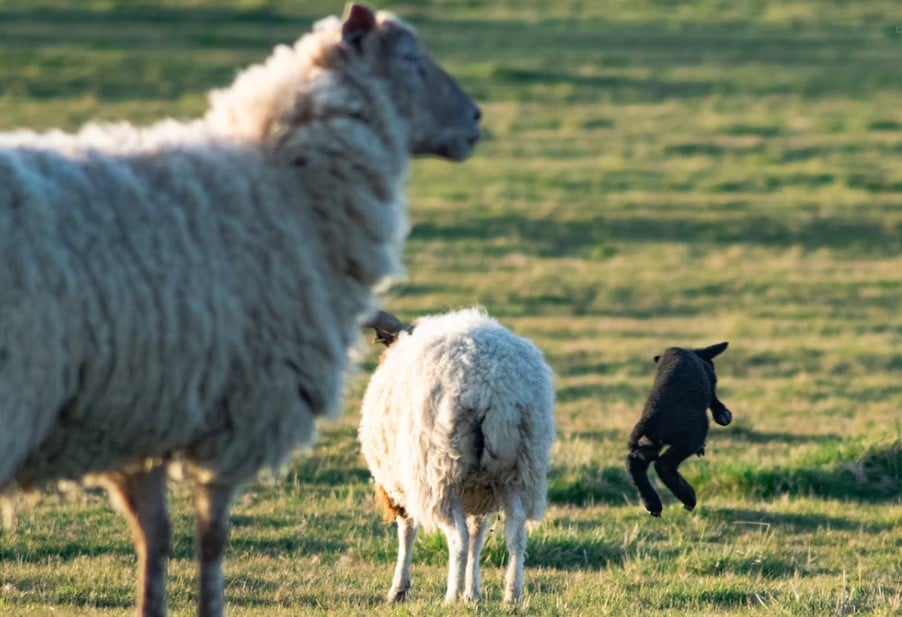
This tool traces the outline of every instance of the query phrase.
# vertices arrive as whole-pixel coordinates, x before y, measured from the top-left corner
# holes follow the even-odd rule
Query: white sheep
[[[337,411],[348,350],[359,338],[359,319],[373,310],[373,288],[401,270],[401,250],[408,227],[403,192],[410,155],[431,154],[457,161],[467,158],[479,137],[479,109],[423,51],[413,31],[396,17],[354,4],[343,21],[330,17],[292,46],[278,46],[268,60],[241,73],[229,88],[212,93],[208,114],[192,122],[166,121],[150,127],[92,125],[75,135],[22,131],[0,135],[0,474],[0,490],[99,473],[132,526],[139,558],[138,614],[165,614],[165,574],[169,545],[165,462],[175,456],[185,461],[196,486],[200,572],[199,615],[222,615],[224,602],[221,566],[227,537],[229,505],[237,488],[264,467],[277,467],[293,448],[312,439],[315,417]]]
[[[388,520],[397,520],[399,552],[388,601],[405,601],[410,584],[411,551],[418,527],[442,530],[449,545],[449,569],[445,601],[481,598],[479,566],[489,515],[502,509],[508,557],[504,588],[505,603],[521,599],[527,520],[539,520],[545,511],[550,448],[554,438],[554,400],[552,372],[533,343],[512,333],[480,309],[468,309],[419,319],[413,328],[405,330],[396,317],[381,311],[366,323],[387,346],[364,394],[359,431],[360,446],[376,484],[377,498]]]

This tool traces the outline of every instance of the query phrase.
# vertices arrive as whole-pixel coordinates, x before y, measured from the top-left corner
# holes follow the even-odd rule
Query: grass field
[[[404,318],[479,302],[510,328],[535,340],[556,372],[558,438],[553,454],[549,512],[529,537],[525,604],[502,612],[526,615],[902,615],[902,32],[902,11],[896,2],[728,1],[408,0],[388,6],[413,23],[433,52],[481,102],[487,135],[474,158],[459,167],[433,160],[414,163],[409,193],[413,226],[405,256],[410,275],[389,297],[388,308]],[[291,41],[318,17],[341,11],[341,2],[261,0],[135,2],[123,0],[0,0],[0,127],[73,128],[92,118],[146,122],[164,115],[190,117],[204,110],[206,90],[227,83],[237,68],[262,59],[275,43]],[[233,510],[233,531],[226,568],[230,615],[494,615],[500,608],[503,538],[497,525],[486,543],[485,602],[456,608],[441,605],[447,553],[440,535],[423,535],[416,548],[410,604],[383,606],[396,551],[394,532],[373,512],[369,477],[355,441],[357,407],[377,350],[372,349],[349,384],[343,419],[323,426],[313,453],[299,455],[282,478],[249,486]],[[101,496],[90,493],[71,504],[52,497],[21,513],[16,534],[0,532],[0,616],[119,616],[132,614],[134,556],[126,527]],[[702,345],[725,340],[732,344],[718,363],[720,397],[735,413],[731,427],[711,427],[706,458],[687,461],[682,470],[699,494],[699,507],[689,514],[664,490],[665,515],[654,520],[645,513],[623,470],[626,440],[652,382],[653,356],[669,345]],[[168,595],[173,616],[194,611],[193,521],[187,491],[177,485],[172,494],[175,540]]]

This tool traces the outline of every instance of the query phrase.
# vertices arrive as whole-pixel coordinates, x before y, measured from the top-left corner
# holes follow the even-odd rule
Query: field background
[[[414,163],[409,191],[413,226],[406,254],[409,277],[393,291],[387,306],[403,318],[479,303],[512,329],[537,341],[557,375],[557,431],[547,517],[529,536],[526,603],[508,613],[530,615],[902,615],[902,32],[902,8],[896,2],[563,0],[434,0],[384,4],[413,23],[433,53],[474,94],[484,109],[486,137],[474,158],[460,166],[429,160]],[[294,0],[2,1],[0,9],[0,127],[73,128],[93,118],[147,122],[162,116],[191,117],[204,111],[206,90],[228,83],[238,67],[263,59],[274,44],[291,41],[317,18],[342,11],[341,2]],[[355,441],[356,410],[377,350],[368,348],[361,372],[350,380],[343,419],[324,426],[313,455],[299,455],[283,478],[250,486],[236,504],[226,569],[230,615],[498,615],[504,540],[497,525],[487,541],[484,576],[486,600],[478,606],[443,607],[446,548],[440,535],[421,536],[415,551],[413,600],[402,608],[382,605],[394,562],[395,537],[372,510],[369,477]],[[134,559],[127,528],[99,494],[90,493],[70,503],[53,496],[20,513],[17,533],[0,532],[0,615],[131,615]],[[654,355],[670,345],[705,345],[723,340],[732,344],[718,363],[721,397],[736,415],[731,427],[711,427],[706,458],[689,460],[681,469],[699,493],[699,507],[689,514],[666,493],[663,519],[646,515],[624,473],[625,442],[652,383]],[[171,493],[175,535],[169,594],[172,615],[194,612],[193,518],[184,486]]]

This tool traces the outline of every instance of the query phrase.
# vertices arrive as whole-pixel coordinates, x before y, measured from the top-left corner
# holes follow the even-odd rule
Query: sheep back
[[[633,430],[630,440],[630,449],[643,445],[659,446],[678,443],[688,448],[703,445],[709,426],[706,410],[710,406],[713,393],[713,372],[694,352],[681,348],[673,347],[668,349],[657,359],[657,371],[653,386],[645,404],[641,418]],[[643,438],[651,443],[639,443]]]
[[[395,111],[382,88],[339,66],[315,65],[303,56],[318,44],[338,45],[336,35],[317,33],[239,76],[232,88],[216,95],[208,119],[185,123],[168,121],[149,127],[90,125],[78,134],[17,132],[0,135],[0,394],[0,450],[0,487],[13,478],[22,485],[113,470],[145,458],[186,452],[204,480],[217,476],[242,481],[264,466],[278,466],[292,448],[313,436],[313,416],[336,411],[348,350],[359,338],[358,317],[372,309],[372,289],[387,276],[401,272],[401,247],[408,227],[402,191],[408,157]],[[293,118],[279,133],[283,148],[228,122],[242,115],[269,113],[259,103],[291,90],[283,115]],[[353,114],[366,105],[369,129]],[[315,109],[299,119],[289,112],[306,106]],[[271,126],[269,117],[253,126]],[[315,111],[328,103],[330,114]]]
[[[552,375],[540,352],[531,342],[515,335],[480,310],[470,309],[419,319],[412,333],[402,332],[396,342],[388,348],[365,393],[360,426],[361,448],[377,484],[418,523],[431,530],[439,519],[447,520],[451,500],[462,494],[467,513],[486,513],[498,508],[502,491],[511,488],[521,496],[529,519],[538,520],[545,510],[550,447],[554,436]]]

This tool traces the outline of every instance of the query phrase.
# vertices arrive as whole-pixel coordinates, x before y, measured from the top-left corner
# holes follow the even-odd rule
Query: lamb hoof
[[[407,601],[408,597],[408,593],[409,587],[397,590],[391,589],[388,593],[386,597],[387,601],[391,603],[402,603]]]
[[[659,518],[661,517],[662,511],[658,510],[660,511],[649,511],[649,513],[652,517]]]
[[[684,504],[684,508],[688,511],[691,512],[694,510],[695,506],[694,502],[693,504]]]

